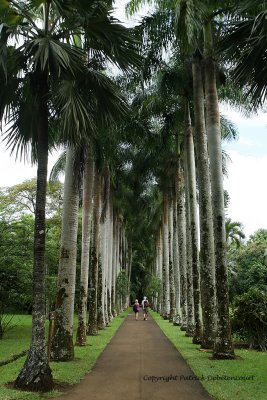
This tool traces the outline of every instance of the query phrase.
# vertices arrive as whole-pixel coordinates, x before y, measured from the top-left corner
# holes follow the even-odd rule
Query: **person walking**
[[[149,303],[146,296],[145,295],[142,301],[143,315],[144,313],[144,320],[147,320],[148,314]]]
[[[135,312],[135,320],[138,320],[138,318],[140,307],[138,299],[137,300],[136,298],[135,303],[133,307],[133,311]]]

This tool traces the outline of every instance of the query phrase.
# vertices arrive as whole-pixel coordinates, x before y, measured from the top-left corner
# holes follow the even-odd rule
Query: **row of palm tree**
[[[57,298],[55,304],[55,321],[51,357],[58,360],[73,359],[73,321],[79,200],[82,181],[83,230],[79,317],[77,344],[84,345],[87,333],[94,334],[111,321],[112,317],[127,303],[127,295],[117,297],[116,280],[130,283],[133,232],[142,221],[133,215],[132,204],[144,204],[144,197],[157,183],[162,199],[162,209],[146,231],[152,232],[156,244],[154,271],[162,281],[162,289],[155,299],[155,305],[164,317],[176,322],[204,348],[213,348],[214,358],[233,358],[229,317],[222,151],[217,79],[220,71],[215,61],[230,61],[229,73],[239,85],[244,85],[255,106],[264,101],[266,92],[265,66],[256,70],[252,61],[255,53],[264,54],[264,22],[266,13],[265,0],[254,5],[249,0],[237,6],[234,1],[226,0],[223,9],[218,1],[169,0],[155,1],[153,16],[144,19],[138,29],[126,29],[112,15],[112,1],[13,1],[1,3],[0,71],[1,89],[0,103],[1,117],[7,124],[6,140],[11,149],[21,153],[30,146],[38,167],[35,221],[32,340],[27,359],[15,383],[16,387],[31,390],[50,390],[54,384],[45,349],[45,215],[48,151],[57,144],[67,145],[64,204]],[[154,92],[154,72],[162,69],[165,62],[163,49],[172,51],[179,60],[179,71],[165,73],[165,98]],[[128,106],[116,84],[102,72],[111,62],[124,71],[131,71],[123,77],[133,87],[141,88],[136,97],[128,88]],[[104,157],[103,148],[109,148],[114,153],[121,153],[125,159],[113,169],[112,160]],[[133,68],[141,67],[140,49],[147,55],[142,70],[132,81]],[[135,12],[146,0],[130,0],[128,11]],[[233,45],[241,32],[247,46]],[[112,148],[112,134],[121,135]],[[128,148],[133,155],[129,162],[126,157]],[[143,36],[143,42],[137,40],[135,32]],[[89,304],[89,322],[86,317],[87,300]],[[250,67],[252,73],[248,81],[246,73]],[[232,17],[238,10],[241,19]],[[143,171],[137,162],[142,157]],[[129,180],[122,185],[121,176]],[[169,90],[173,85],[179,93]],[[199,219],[197,212],[197,200],[199,204]],[[126,265],[126,274],[121,273]]]
[[[136,50],[136,42],[131,31],[120,24],[111,14],[112,1],[74,2],[57,0],[35,1],[21,1],[2,2],[1,7],[1,118],[5,118],[7,126],[7,142],[13,149],[17,146],[21,151],[31,142],[33,155],[37,163],[37,185],[34,244],[33,308],[32,341],[26,362],[15,383],[16,387],[34,390],[50,390],[53,384],[52,377],[45,350],[45,270],[44,261],[45,239],[45,210],[47,179],[47,164],[49,147],[59,142],[74,144],[91,136],[96,130],[96,123],[104,103],[103,95],[109,92],[110,86],[107,78],[94,69],[94,65],[106,61],[112,62],[124,69],[138,64],[140,59]],[[115,94],[108,105],[117,100]]]
[[[179,48],[179,58],[184,59],[191,58],[193,85],[194,109],[194,125],[196,142],[197,164],[200,171],[198,175],[198,181],[200,197],[200,228],[201,246],[200,251],[201,289],[204,343],[213,344],[213,357],[218,358],[234,358],[232,346],[230,329],[226,253],[226,244],[222,156],[220,120],[218,100],[218,67],[216,62],[222,59],[217,51],[220,28],[226,37],[222,43],[229,48],[229,41],[237,37],[238,28],[229,36],[229,31],[232,27],[232,21],[238,20],[235,16],[237,9],[241,12],[240,22],[236,24],[246,29],[247,33],[257,36],[266,12],[265,1],[254,7],[249,1],[238,8],[233,1],[226,1],[223,8],[220,2],[181,0],[154,1],[155,13],[144,24],[147,33],[154,37],[156,32],[160,32],[159,36],[161,45],[166,47],[166,42],[171,36],[172,40],[171,46],[175,49]],[[195,321],[195,340],[199,340],[200,332],[199,307],[200,303],[199,288],[199,265],[196,233],[197,227],[194,189],[190,183],[194,181],[190,167],[187,172],[189,189],[188,220],[191,232],[191,248],[193,283],[193,294]],[[168,256],[162,265],[164,278],[163,286],[167,297],[164,301],[166,314],[171,314],[168,304],[172,302],[172,298],[169,294],[169,285],[172,285],[171,278],[172,265],[169,259],[169,272],[166,265]],[[251,55],[251,46],[244,46],[244,52],[239,37],[239,44],[231,60],[237,62],[235,56],[239,57],[237,61],[249,60],[252,69],[254,64]],[[132,0],[128,7],[129,12],[135,12],[146,0]],[[240,69],[237,63],[237,68],[233,68],[233,75],[240,83],[241,79]],[[255,99],[255,87],[256,83],[252,81],[249,91]],[[251,21],[256,17],[255,27],[251,28]],[[215,315],[217,323],[215,336],[214,337]],[[259,97],[264,100],[264,89]],[[166,233],[162,242],[166,243]],[[166,216],[163,225],[165,230]],[[223,57],[227,59],[227,52]]]

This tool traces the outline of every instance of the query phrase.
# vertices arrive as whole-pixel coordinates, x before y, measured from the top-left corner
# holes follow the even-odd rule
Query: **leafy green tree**
[[[32,304],[32,256],[33,234],[34,218],[30,215],[23,215],[20,219],[9,222],[1,220],[0,225],[0,291],[1,301],[9,311],[31,312]]]
[[[1,287],[4,292],[9,309],[16,310],[20,312],[31,312],[32,308],[32,265],[33,255],[32,251],[33,243],[34,216],[36,185],[36,180],[33,179],[11,187],[1,189],[0,193],[1,221],[0,225],[1,247],[0,262],[1,278]],[[60,226],[62,202],[62,184],[48,184],[47,206],[46,215],[46,237],[45,264],[47,281],[52,282],[57,272],[57,268],[59,248]],[[49,289],[47,293],[46,300],[52,301]]]
[[[267,230],[260,229],[253,234],[246,243],[242,244],[237,248],[229,248],[229,267],[230,277],[229,281],[230,285],[230,296],[231,302],[234,302],[235,297],[243,294],[249,291],[250,288],[254,288],[260,290],[266,290],[267,286],[267,268],[264,255],[267,247]]]
[[[35,215],[36,205],[36,191],[37,183],[35,177],[34,179],[28,180],[16,185],[9,187],[0,188],[0,214],[3,219],[11,221],[12,220],[18,219],[23,215],[29,214],[30,215]],[[53,218],[55,221],[61,217],[63,198],[63,185],[59,182],[48,183],[47,193],[46,210],[46,218],[49,219]]]

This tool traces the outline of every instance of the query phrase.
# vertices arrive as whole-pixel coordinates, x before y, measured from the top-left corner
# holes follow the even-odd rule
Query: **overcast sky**
[[[247,119],[232,110],[228,110],[227,115],[237,126],[239,133],[239,141],[225,144],[224,147],[230,156],[232,161],[228,164],[228,178],[225,178],[224,184],[230,195],[230,205],[228,211],[228,216],[234,220],[242,222],[244,226],[244,231],[247,237],[258,229],[263,228],[267,229],[267,185],[266,181],[267,163],[267,114],[261,114],[252,118]],[[29,164],[19,160],[15,161],[15,157],[10,155],[10,151],[6,150],[4,144],[0,142],[0,187],[14,185],[36,176],[36,167],[31,167]],[[117,4],[119,8],[116,15],[121,19],[123,18],[123,4],[127,3],[127,0],[118,0]],[[58,155],[54,154],[49,156],[49,173]]]
[[[228,178],[225,179],[224,186],[228,191],[231,199],[228,214],[233,220],[242,222],[244,226],[244,230],[247,236],[253,233],[260,228],[267,229],[267,212],[266,208],[267,200],[267,186],[266,182],[267,160],[267,114],[261,114],[248,119],[233,111],[228,111],[228,117],[237,125],[239,132],[239,141],[229,143],[224,146],[232,161],[228,166]]]

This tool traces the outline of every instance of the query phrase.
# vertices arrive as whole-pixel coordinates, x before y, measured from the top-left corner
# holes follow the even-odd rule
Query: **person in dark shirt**
[[[140,307],[139,302],[136,298],[135,303],[133,307],[133,311],[135,312],[135,320],[138,320],[138,318]]]

